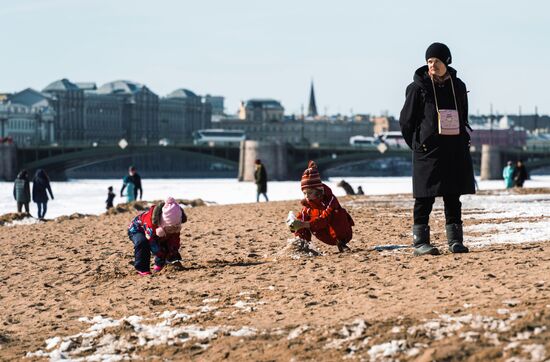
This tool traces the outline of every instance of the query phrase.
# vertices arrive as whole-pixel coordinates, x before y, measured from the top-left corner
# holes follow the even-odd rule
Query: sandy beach
[[[487,193],[473,197],[473,206],[464,209],[466,245],[472,241],[470,254],[452,255],[446,249],[442,204],[437,201],[431,221],[433,242],[442,252],[441,256],[412,257],[410,228],[412,200],[411,195],[353,196],[339,198],[356,222],[350,253],[338,253],[336,249],[317,242],[312,246],[322,255],[315,256],[295,248],[284,220],[289,210],[298,210],[298,201],[194,207],[185,209],[189,219],[181,234],[183,269],[170,266],[150,277],[139,277],[132,268],[133,248],[125,229],[136,211],[107,215],[66,217],[28,225],[6,222],[0,229],[4,267],[0,269],[0,360],[58,360],[64,358],[75,360],[174,360],[309,361],[349,359],[371,361],[546,361],[550,356],[550,237],[545,230],[550,218],[547,207],[550,189],[530,189],[515,193]],[[503,210],[490,210],[491,199],[500,196],[508,203],[528,204],[526,213],[509,215]],[[515,234],[531,237],[520,242],[506,241],[506,237]]]

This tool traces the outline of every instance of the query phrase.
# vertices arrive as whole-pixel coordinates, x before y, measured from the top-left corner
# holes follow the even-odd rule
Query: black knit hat
[[[446,66],[452,63],[452,59],[450,50],[445,44],[436,42],[432,44],[427,48],[425,56],[426,62],[430,58],[434,57],[438,59],[443,62]]]

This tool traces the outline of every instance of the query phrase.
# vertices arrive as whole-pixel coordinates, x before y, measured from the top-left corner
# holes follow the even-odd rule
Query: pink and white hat
[[[173,197],[168,197],[165,202],[164,206],[162,208],[162,212],[160,220],[160,225],[155,231],[158,237],[162,237],[166,236],[166,229],[174,229],[177,227],[181,227],[182,215],[182,209]]]

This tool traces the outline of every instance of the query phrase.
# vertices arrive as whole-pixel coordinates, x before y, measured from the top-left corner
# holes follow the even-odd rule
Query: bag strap
[[[434,93],[435,105],[436,105],[436,109],[439,113],[439,110],[435,85],[433,78],[434,77],[430,77],[431,79],[433,89]],[[451,76],[450,78],[451,82],[451,86],[453,94],[454,104],[455,102],[455,108],[458,113],[458,108],[454,86],[454,83]]]

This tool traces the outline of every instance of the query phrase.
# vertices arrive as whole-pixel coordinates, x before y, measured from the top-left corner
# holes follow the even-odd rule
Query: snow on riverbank
[[[239,182],[234,179],[145,179],[143,183],[145,200],[165,199],[168,195],[183,199],[194,199],[198,198],[220,204],[248,203],[255,202],[256,194],[256,185],[251,182]],[[73,180],[65,182],[53,182],[52,187],[55,199],[48,203],[47,219],[63,215],[69,215],[76,212],[84,214],[99,214],[104,212],[108,186],[114,186],[116,196],[115,203],[125,202],[125,198],[118,197],[121,184],[121,180]],[[361,186],[367,195],[376,195],[412,193],[411,177],[369,177],[357,178],[345,178],[356,189]],[[298,181],[276,181],[268,183],[268,197],[273,201],[298,199],[302,197]],[[0,215],[15,211],[15,203],[12,196],[13,188],[13,182],[0,182]],[[526,181],[526,187],[550,187],[550,176],[534,176],[532,180]],[[504,189],[503,181],[478,181],[480,190],[495,190]],[[327,183],[339,197],[345,194],[342,188],[336,187],[337,182],[342,178],[331,178]],[[31,202],[31,214],[36,215],[36,205]]]

